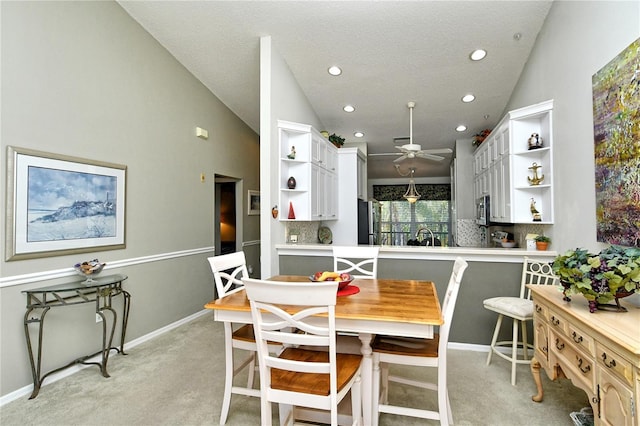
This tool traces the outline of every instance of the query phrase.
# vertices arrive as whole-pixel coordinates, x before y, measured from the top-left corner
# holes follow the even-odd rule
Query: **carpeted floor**
[[[43,387],[35,400],[28,400],[26,396],[0,407],[0,422],[1,426],[46,425],[76,425],[80,426],[107,425],[218,425],[224,380],[223,326],[213,321],[213,314],[208,314],[130,349],[127,356],[115,355],[109,359],[110,378],[103,378],[96,367],[91,367]],[[490,366],[485,366],[487,352],[449,350],[449,389],[455,425],[546,425],[574,425],[569,413],[579,411],[588,405],[586,394],[566,380],[550,382],[543,373],[545,398],[542,403],[533,403],[530,398],[536,391],[528,366],[519,366],[517,387],[510,384],[510,365],[496,356]],[[260,421],[258,398],[233,395],[227,425],[258,425]],[[418,401],[425,406],[435,406],[435,394],[397,385],[390,392],[391,402],[405,401],[409,405]],[[401,425],[435,425],[439,422],[382,414],[380,420],[380,426]],[[414,376],[431,375],[428,371],[407,367],[394,370],[410,370]],[[274,406],[274,424],[278,424],[277,410]]]

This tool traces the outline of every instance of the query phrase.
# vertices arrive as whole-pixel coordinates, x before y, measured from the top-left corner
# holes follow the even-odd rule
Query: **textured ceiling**
[[[392,138],[409,136],[408,101],[416,101],[413,119],[414,143],[421,144],[423,149],[452,147],[456,139],[468,138],[485,128],[491,128],[499,121],[551,5],[550,1],[222,1],[119,1],[120,5],[224,103],[259,134],[259,37],[270,35],[275,49],[282,55],[325,127],[350,141],[366,142],[369,153],[396,152]],[[415,159],[402,161],[402,169],[416,167],[416,177],[449,176],[449,154],[443,162]],[[399,178],[390,157],[369,157],[369,178]],[[473,62],[467,57],[476,48],[486,49],[489,53],[483,61]],[[326,69],[335,63],[344,70],[340,77],[329,76]],[[474,102],[464,105],[459,99],[468,92],[477,96]],[[342,109],[345,104],[355,105],[356,111],[347,115]],[[461,133],[454,131],[458,124],[466,124],[468,131]],[[364,132],[365,138],[357,139],[352,134],[357,130]]]

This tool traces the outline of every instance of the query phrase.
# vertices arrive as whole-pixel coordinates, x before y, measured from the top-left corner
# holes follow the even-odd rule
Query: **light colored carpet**
[[[127,356],[113,355],[109,361],[110,378],[103,378],[96,367],[91,367],[43,387],[35,400],[28,400],[26,396],[0,407],[0,422],[1,426],[44,425],[218,425],[224,381],[223,327],[208,314],[130,349]],[[566,380],[550,382],[543,373],[545,398],[542,403],[533,403],[530,398],[536,391],[528,366],[518,366],[518,386],[510,385],[510,364],[496,356],[489,367],[485,365],[486,352],[450,350],[448,358],[451,402],[455,423],[460,426],[471,425],[574,425],[569,414],[588,406],[586,394]],[[227,425],[258,425],[260,421],[258,398],[233,395]],[[390,393],[390,402],[435,406],[435,393],[394,385]],[[380,426],[401,425],[435,425],[439,422],[382,414],[380,420]],[[415,377],[431,374],[411,367],[399,367],[394,372],[411,371]],[[278,424],[276,407],[274,407],[274,424]]]

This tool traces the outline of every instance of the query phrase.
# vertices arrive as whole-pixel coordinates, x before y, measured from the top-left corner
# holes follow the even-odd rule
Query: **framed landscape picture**
[[[126,166],[13,147],[8,147],[7,160],[7,202],[5,243],[6,260],[14,260],[125,248],[125,206]]]

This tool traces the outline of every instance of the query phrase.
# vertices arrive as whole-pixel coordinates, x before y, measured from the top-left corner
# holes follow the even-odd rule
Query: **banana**
[[[325,281],[331,278],[334,279],[339,277],[339,273],[335,272],[328,271],[324,271],[318,279],[318,281]]]

